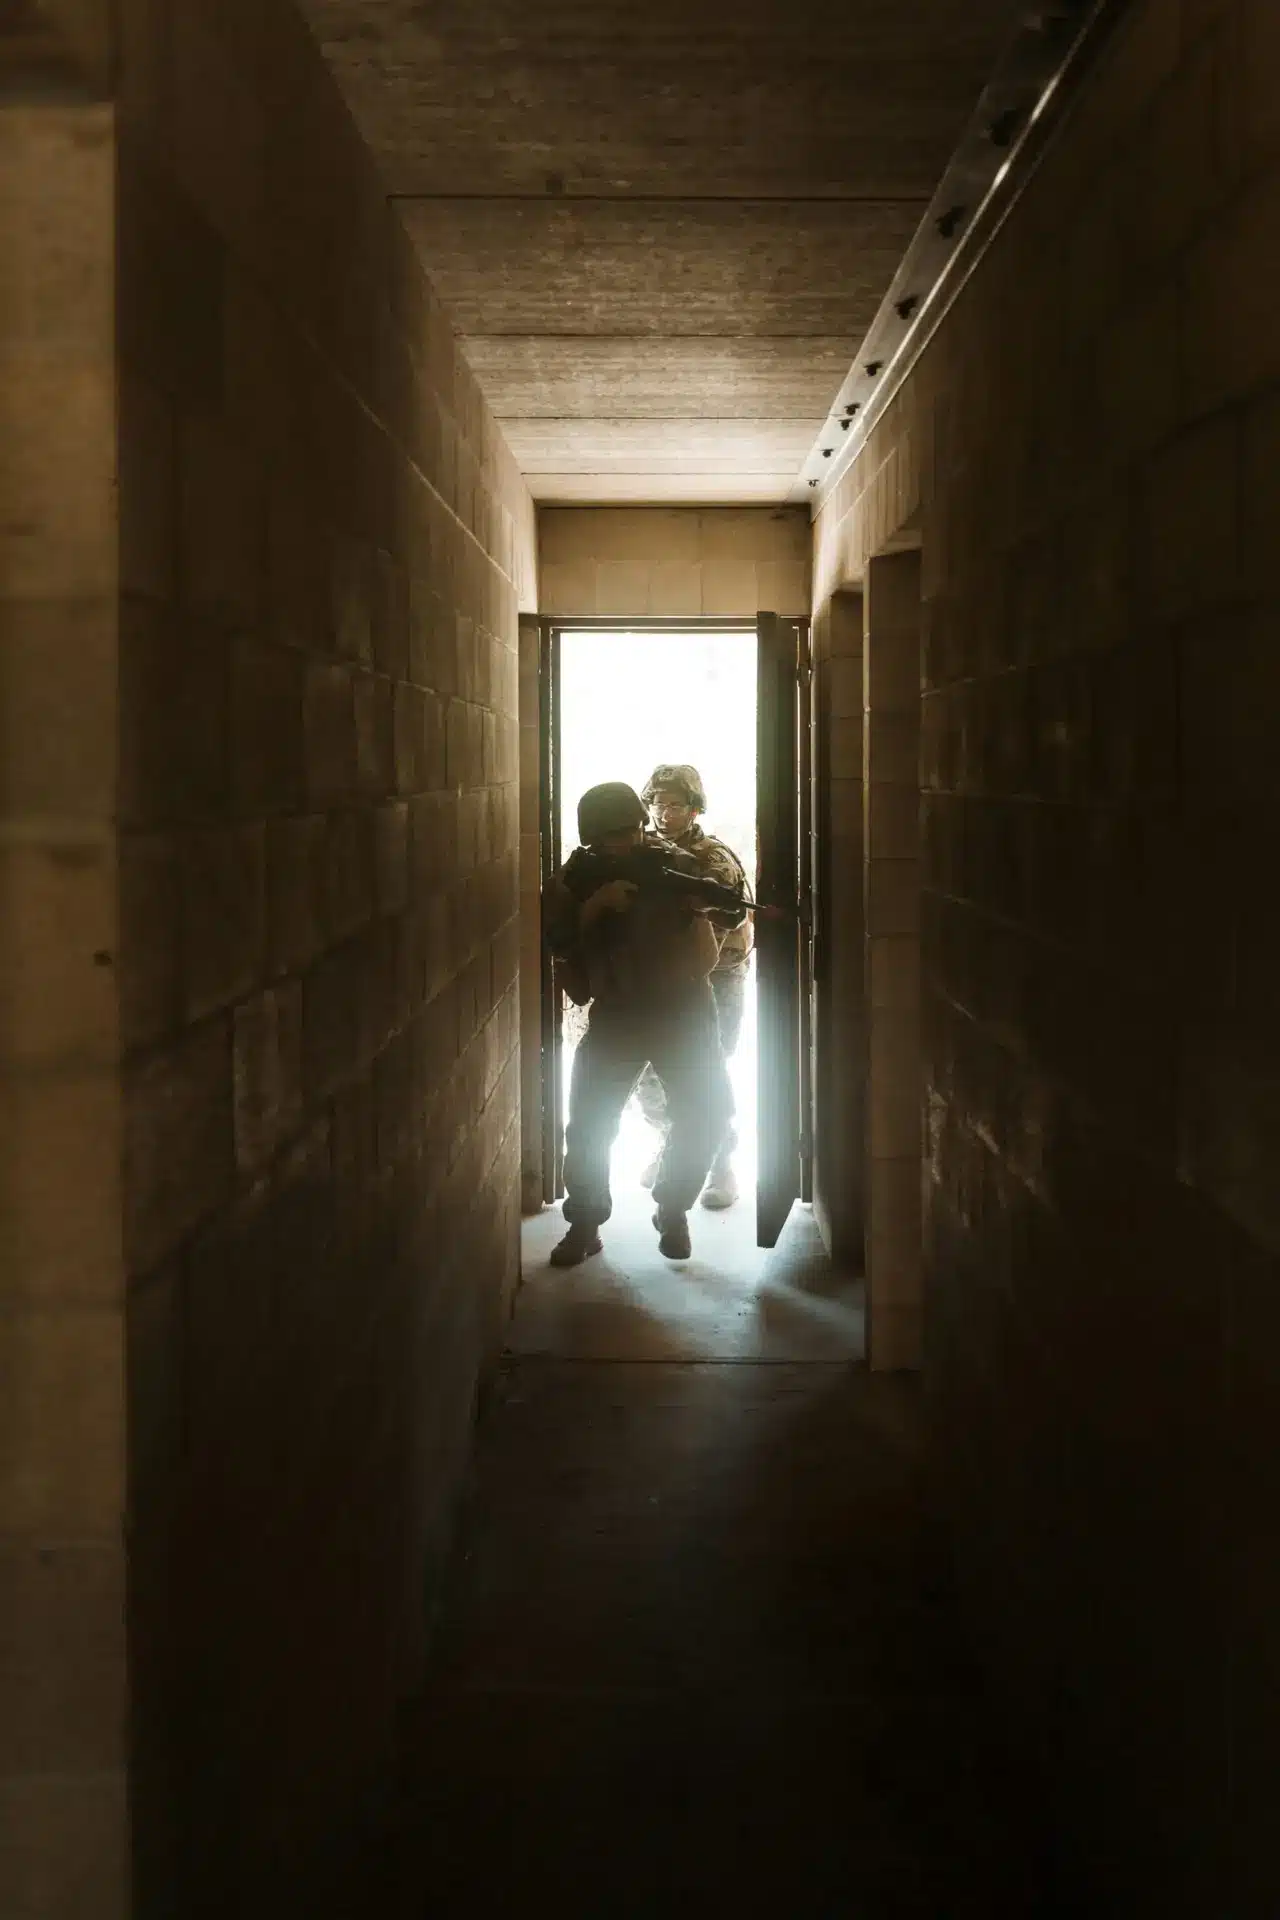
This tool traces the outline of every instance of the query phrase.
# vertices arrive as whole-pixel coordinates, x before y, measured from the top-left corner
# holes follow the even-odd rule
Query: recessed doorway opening
[[[791,1360],[858,1356],[862,1341],[861,1297],[856,1288],[831,1270],[810,1208],[798,1205],[763,1245],[758,1243],[757,1178],[766,1158],[758,1149],[756,963],[752,953],[740,1038],[729,1063],[738,1139],[733,1155],[740,1198],[724,1212],[695,1207],[690,1214],[693,1258],[675,1265],[660,1254],[652,1222],[653,1201],[640,1180],[658,1142],[634,1095],[624,1111],[611,1162],[612,1216],[602,1229],[605,1253],[564,1274],[547,1267],[548,1254],[565,1227],[556,1204],[525,1221],[524,1290],[509,1340],[515,1351],[569,1351],[579,1357]],[[761,721],[772,717],[759,625],[613,628],[597,622],[556,627],[546,682],[552,719],[544,705],[545,837],[552,832],[562,859],[578,844],[576,812],[579,795],[597,783],[621,779],[641,792],[656,766],[690,764],[700,773],[707,804],[700,823],[735,852],[754,897],[761,877],[759,800],[770,788],[761,770]],[[573,1054],[586,1026],[586,1015],[553,990],[553,1016],[558,1024],[558,1122],[568,1113]],[[787,1015],[775,1000],[771,1010],[775,1023]],[[782,921],[796,939],[794,911]]]
[[[705,788],[708,806],[698,825],[730,846],[751,882],[756,871],[756,652],[754,634],[740,631],[620,632],[564,632],[560,645],[560,837],[565,853],[577,844],[576,805],[581,793],[598,782],[622,779],[639,791],[659,763],[687,763],[699,769]],[[738,1139],[733,1159],[743,1196],[736,1210],[744,1217],[752,1213],[756,1165],[756,1025],[754,968],[749,965],[742,1030],[730,1062]],[[638,1187],[641,1172],[653,1156],[657,1139],[634,1094],[624,1113],[613,1157],[615,1202]],[[566,1113],[573,1055],[586,1023],[583,1011],[566,1005],[562,1059],[562,1097]]]

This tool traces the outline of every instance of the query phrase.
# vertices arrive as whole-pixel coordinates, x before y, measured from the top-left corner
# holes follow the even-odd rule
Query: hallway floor
[[[422,1915],[554,1910],[567,1915],[649,1915],[701,1906],[886,1920],[1046,1912],[1009,1833],[1016,1828],[974,1679],[954,1639],[938,1541],[927,1516],[916,1383],[865,1373],[856,1289],[832,1285],[810,1216],[798,1209],[777,1252],[755,1256],[747,1207],[698,1227],[697,1259],[683,1270],[658,1262],[640,1198],[611,1223],[607,1256],[567,1276],[545,1268],[559,1212],[526,1224],[526,1277],[499,1386],[481,1427],[472,1505],[437,1648],[433,1683],[412,1728],[402,1910]],[[740,1240],[738,1280],[716,1263]]]

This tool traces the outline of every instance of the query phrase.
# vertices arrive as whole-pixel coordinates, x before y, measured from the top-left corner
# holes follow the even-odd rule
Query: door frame
[[[538,836],[539,870],[544,880],[560,857],[560,795],[558,774],[561,641],[564,635],[597,633],[651,635],[670,633],[732,633],[758,642],[758,616],[744,616],[537,616],[539,669],[538,756]],[[543,944],[538,982],[542,1055],[540,1063],[540,1117],[543,1201],[548,1205],[562,1196],[563,1120],[561,1089],[562,1014],[549,957]],[[801,1133],[806,1143],[813,1138],[812,1076],[805,1070],[802,1082],[808,1105],[801,1117]],[[797,824],[807,831],[810,820],[809,795],[797,792]],[[808,611],[784,617],[810,626]],[[813,988],[810,974],[807,996],[811,1004]],[[756,874],[750,875],[754,894]]]

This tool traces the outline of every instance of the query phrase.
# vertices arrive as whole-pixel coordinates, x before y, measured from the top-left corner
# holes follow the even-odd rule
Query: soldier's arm
[[[723,886],[739,891],[744,888],[745,876],[739,862],[729,849],[719,841],[707,844],[701,864],[704,876]],[[713,927],[722,933],[733,931],[742,926],[747,917],[745,902],[740,908],[729,909],[713,908],[708,915]]]
[[[719,942],[710,923],[710,916],[706,914],[695,914],[692,918],[686,937],[689,943],[690,960],[694,978],[704,979],[712,973],[716,966],[719,956]]]
[[[557,873],[544,890],[542,902],[542,920],[544,937],[551,954],[558,959],[570,959],[575,953],[581,929],[578,903]]]

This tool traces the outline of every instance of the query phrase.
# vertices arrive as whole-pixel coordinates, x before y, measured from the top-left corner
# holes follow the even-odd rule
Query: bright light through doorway
[[[702,825],[732,846],[753,883],[756,853],[756,651],[754,635],[742,632],[592,632],[561,634],[561,841],[565,855],[577,844],[576,803],[584,789],[606,780],[623,780],[640,790],[656,763],[689,761],[700,770],[709,801]],[[731,1068],[740,1139],[735,1159],[745,1208],[750,1208],[756,1168],[756,1009],[753,977],[741,1037]],[[655,1137],[632,1100],[625,1114],[612,1161],[615,1196],[635,1184],[654,1150]],[[576,1027],[569,1008],[564,1050],[565,1110]]]

